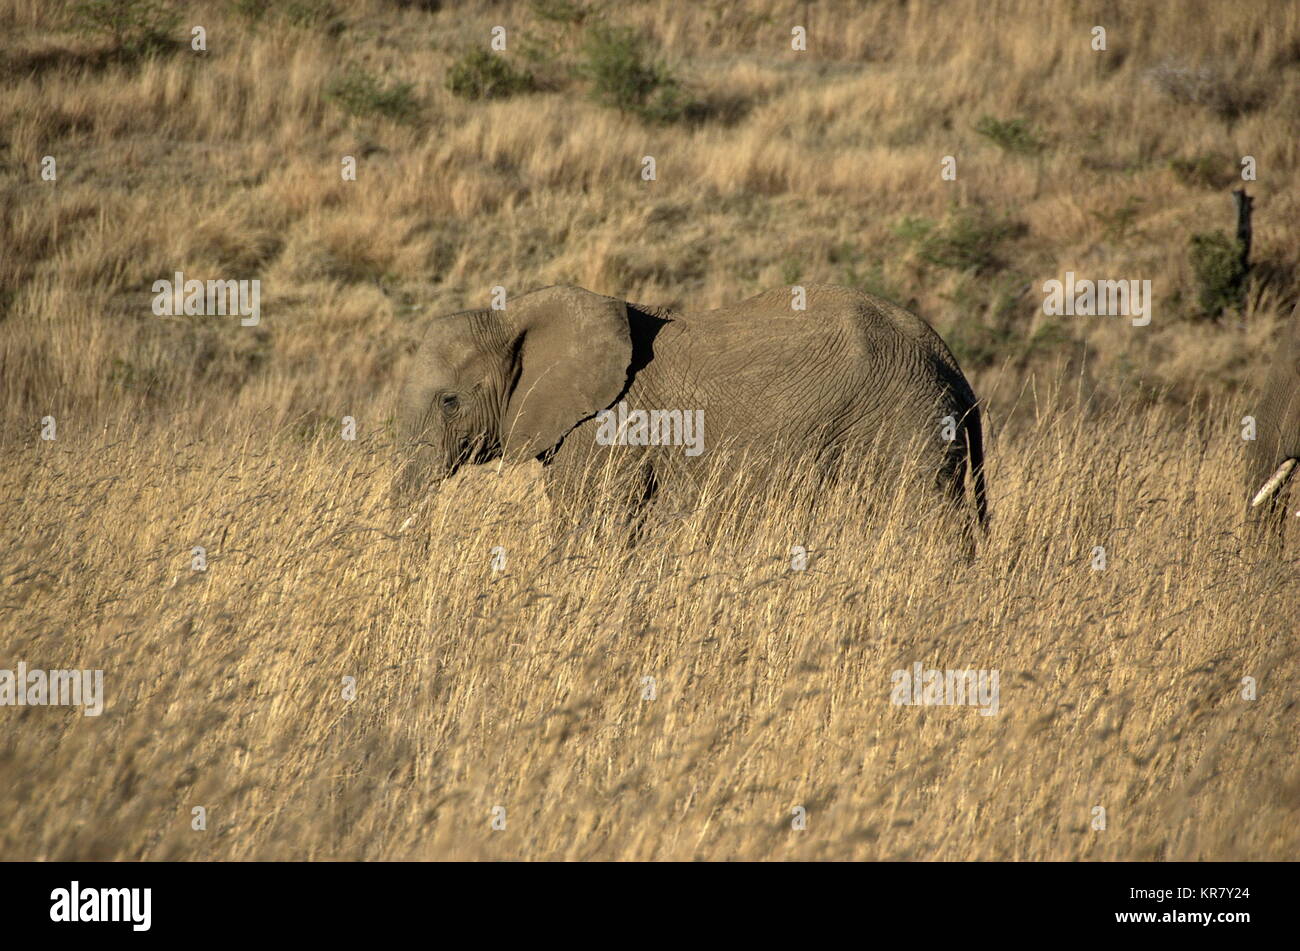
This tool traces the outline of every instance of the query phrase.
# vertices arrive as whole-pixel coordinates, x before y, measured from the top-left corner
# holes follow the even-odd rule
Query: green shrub
[[[530,9],[539,19],[566,24],[580,24],[595,12],[591,6],[578,0],[531,0]]]
[[[1197,300],[1202,316],[1216,319],[1225,308],[1241,306],[1244,301],[1246,272],[1241,259],[1241,245],[1237,240],[1230,238],[1221,229],[1214,232],[1193,234],[1189,242],[1189,254],[1197,291]]]
[[[1008,153],[1024,155],[1036,155],[1044,149],[1044,144],[1035,132],[1026,119],[999,120],[991,116],[985,115],[976,124],[975,131]]]
[[[1143,200],[1136,196],[1129,196],[1123,204],[1116,208],[1103,210],[1095,210],[1090,213],[1102,226],[1109,241],[1121,241],[1128,236],[1139,213]]]
[[[345,24],[334,0],[288,0],[282,3],[275,0],[230,0],[231,8],[255,28],[267,21],[305,29],[318,29],[333,37],[344,32]]]
[[[1169,161],[1169,166],[1178,178],[1186,185],[1211,189],[1220,189],[1236,179],[1236,170],[1231,158],[1221,153],[1201,153],[1191,158],[1175,158]]]
[[[533,76],[528,72],[515,69],[502,55],[478,48],[457,60],[448,70],[446,86],[455,95],[468,99],[485,99],[504,98],[536,88]]]
[[[969,275],[958,280],[953,291],[939,295],[949,304],[944,337],[963,367],[990,366],[1010,358],[1016,360],[1051,353],[1069,340],[1068,325],[1049,320],[1040,324],[1032,334],[1026,334],[1026,328],[1034,318],[1028,311],[1036,306],[1025,299],[1034,286],[1021,273],[1007,272],[995,277]]]
[[[1005,359],[1006,354],[1012,351],[1019,341],[1004,328],[990,327],[973,320],[958,320],[944,335],[945,342],[963,368],[984,367],[995,365],[999,359]]]
[[[331,0],[290,0],[284,5],[282,15],[289,24],[304,28],[322,28],[330,32],[341,32],[342,28],[339,11]]]
[[[245,19],[255,23],[261,21],[270,9],[271,0],[229,0],[231,10]]]
[[[895,233],[914,248],[921,259],[929,264],[957,271],[987,272],[1001,267],[1000,246],[1004,241],[1024,233],[1024,226],[1006,218],[996,219],[981,211],[963,210],[953,213],[942,225],[923,218],[905,217],[895,229]]]
[[[1194,66],[1167,60],[1146,71],[1145,78],[1157,89],[1175,102],[1208,108],[1223,119],[1237,118],[1258,108],[1266,101],[1269,86],[1248,75],[1242,76],[1215,65]]]
[[[587,31],[578,72],[590,81],[592,98],[599,103],[652,121],[672,122],[695,114],[699,106],[686,93],[664,64],[650,61],[646,41],[635,30],[598,24]]]
[[[70,7],[75,28],[84,35],[110,38],[117,49],[133,54],[142,54],[166,48],[170,35],[179,27],[180,13],[160,0],[78,0]]]
[[[830,248],[827,257],[828,263],[840,269],[837,277],[840,283],[900,304],[904,299],[904,289],[890,281],[885,274],[883,260],[877,256],[867,261],[852,243],[846,242]]]
[[[518,61],[526,61],[538,89],[555,90],[567,88],[578,75],[576,61],[585,38],[584,24],[591,17],[593,23],[597,18],[594,10],[586,6],[561,0],[535,0],[530,6],[537,19],[525,28],[518,30],[512,38],[513,48],[519,57]]]
[[[327,97],[351,115],[360,116],[378,115],[400,122],[411,122],[418,114],[419,108],[413,94],[413,84],[400,82],[386,87],[376,78],[359,70],[353,70],[345,75],[334,80],[326,91]]]

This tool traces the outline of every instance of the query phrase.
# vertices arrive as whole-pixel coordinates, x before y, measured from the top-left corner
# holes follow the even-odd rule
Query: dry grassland
[[[443,86],[447,67],[502,22],[568,56],[579,41],[527,4],[451,4],[441,12],[370,0],[305,25],[271,17],[255,28],[230,4],[192,4],[182,22],[205,25],[210,49],[121,58],[45,4],[0,2],[0,667],[103,668],[107,700],[98,718],[55,707],[0,707],[0,857],[32,859],[1289,859],[1300,853],[1297,706],[1300,528],[1280,558],[1262,559],[1243,542],[1240,421],[1272,338],[1295,296],[1300,227],[1300,4],[1275,2],[1111,4],[977,2],[813,5],[808,53],[787,49],[803,5],[648,2],[607,14],[643,31],[705,106],[702,120],[661,125],[587,101],[575,79],[498,101],[463,101]],[[805,479],[772,479],[757,496],[716,484],[690,517],[661,525],[629,551],[600,526],[557,534],[534,470],[472,470],[414,512],[390,510],[391,401],[424,316],[484,304],[493,284],[524,290],[564,281],[632,300],[706,308],[795,280],[853,283],[909,303],[952,342],[987,408],[992,531],[972,565],[954,561],[928,517],[900,504],[898,485],[842,482],[813,507]],[[1216,321],[1195,318],[1188,234],[1232,224],[1227,191],[1245,154],[1258,158],[1255,281],[1245,307]],[[1044,317],[1039,286],[1066,271],[1153,280],[1155,320]],[[153,316],[150,284],[179,270],[189,278],[260,278],[263,319]],[[891,673],[914,665],[999,671],[1000,710],[893,705]],[[326,91],[350,65],[413,86],[414,118],[350,117]],[[918,218],[941,229],[964,218],[1010,224],[974,242],[989,254],[955,267],[916,240]],[[1040,143],[1031,154],[1004,150],[974,130],[983,115],[1027,118]],[[1230,158],[1208,183],[1170,163],[1217,151]],[[1108,25],[1108,53],[1088,49],[1093,24]],[[358,181],[340,180],[340,156],[360,158]],[[58,158],[58,182],[39,179],[42,156]],[[657,157],[658,181],[639,178],[644,154]],[[958,159],[958,182],[938,176],[947,154]],[[809,550],[807,570],[792,570],[792,545]],[[207,571],[191,571],[192,547],[207,549]],[[359,438],[338,438],[350,414]]]

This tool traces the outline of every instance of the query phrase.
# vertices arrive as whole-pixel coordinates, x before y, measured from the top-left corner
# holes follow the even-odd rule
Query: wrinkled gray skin
[[[431,320],[399,396],[398,419],[407,459],[394,485],[398,500],[417,499],[461,466],[501,458],[510,463],[542,458],[553,500],[576,482],[592,483],[593,462],[624,473],[627,505],[634,509],[664,498],[674,483],[693,487],[713,459],[736,459],[735,451],[775,451],[784,459],[813,456],[825,471],[838,461],[885,456],[900,463],[910,446],[957,519],[968,550],[986,521],[982,438],[976,398],[947,346],[925,322],[895,304],[848,288],[806,284],[807,309],[793,310],[791,288],[772,290],[733,306],[707,312],[677,312],[633,305],[570,286],[553,286],[511,299],[504,311],[474,310]],[[704,410],[704,454],[688,458],[680,446],[607,446],[597,443],[598,412],[622,401],[632,410]],[[941,439],[942,419],[951,415],[958,421],[954,441]],[[973,474],[972,502],[966,503],[966,464]],[[671,508],[690,505],[690,491],[678,495]]]
[[[1275,549],[1280,546],[1286,526],[1288,492],[1294,494],[1294,486],[1300,479],[1300,462],[1292,471],[1290,478],[1266,501],[1255,507],[1248,503],[1287,459],[1300,459],[1300,306],[1297,306],[1283,332],[1266,378],[1248,411],[1256,419],[1256,440],[1247,443],[1248,520],[1255,540]]]

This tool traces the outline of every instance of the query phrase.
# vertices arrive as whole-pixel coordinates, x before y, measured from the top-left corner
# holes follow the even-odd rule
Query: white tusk
[[[1298,463],[1296,458],[1289,458],[1282,463],[1275,472],[1254,497],[1251,502],[1252,507],[1259,506],[1277,492],[1285,483]]]
[[[415,521],[414,516],[409,516],[398,529],[398,534],[404,533]]]

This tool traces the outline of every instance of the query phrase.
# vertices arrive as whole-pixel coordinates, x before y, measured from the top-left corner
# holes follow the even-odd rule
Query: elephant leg
[[[960,550],[965,561],[969,563],[974,561],[977,550],[978,521],[966,499],[964,480],[960,475],[949,485],[949,495],[953,518],[957,518]]]
[[[611,530],[620,544],[630,544],[643,535],[647,509],[654,497],[657,486],[654,470],[645,456],[634,447],[612,447],[599,451],[588,449],[581,438],[581,428],[573,434],[579,437],[572,446],[563,447],[548,463],[544,471],[548,497],[552,503],[554,533],[558,542],[568,538],[582,537],[594,527],[599,535]]]
[[[963,560],[968,563],[974,560],[977,546],[978,517],[972,505],[967,499],[966,476],[967,461],[965,453],[953,451],[946,454],[937,477],[938,489],[944,514],[944,522],[949,526]]]
[[[650,517],[655,505],[659,486],[654,466],[644,459],[627,478],[612,500],[618,513],[617,522],[618,538],[630,548],[645,540],[650,530]]]

